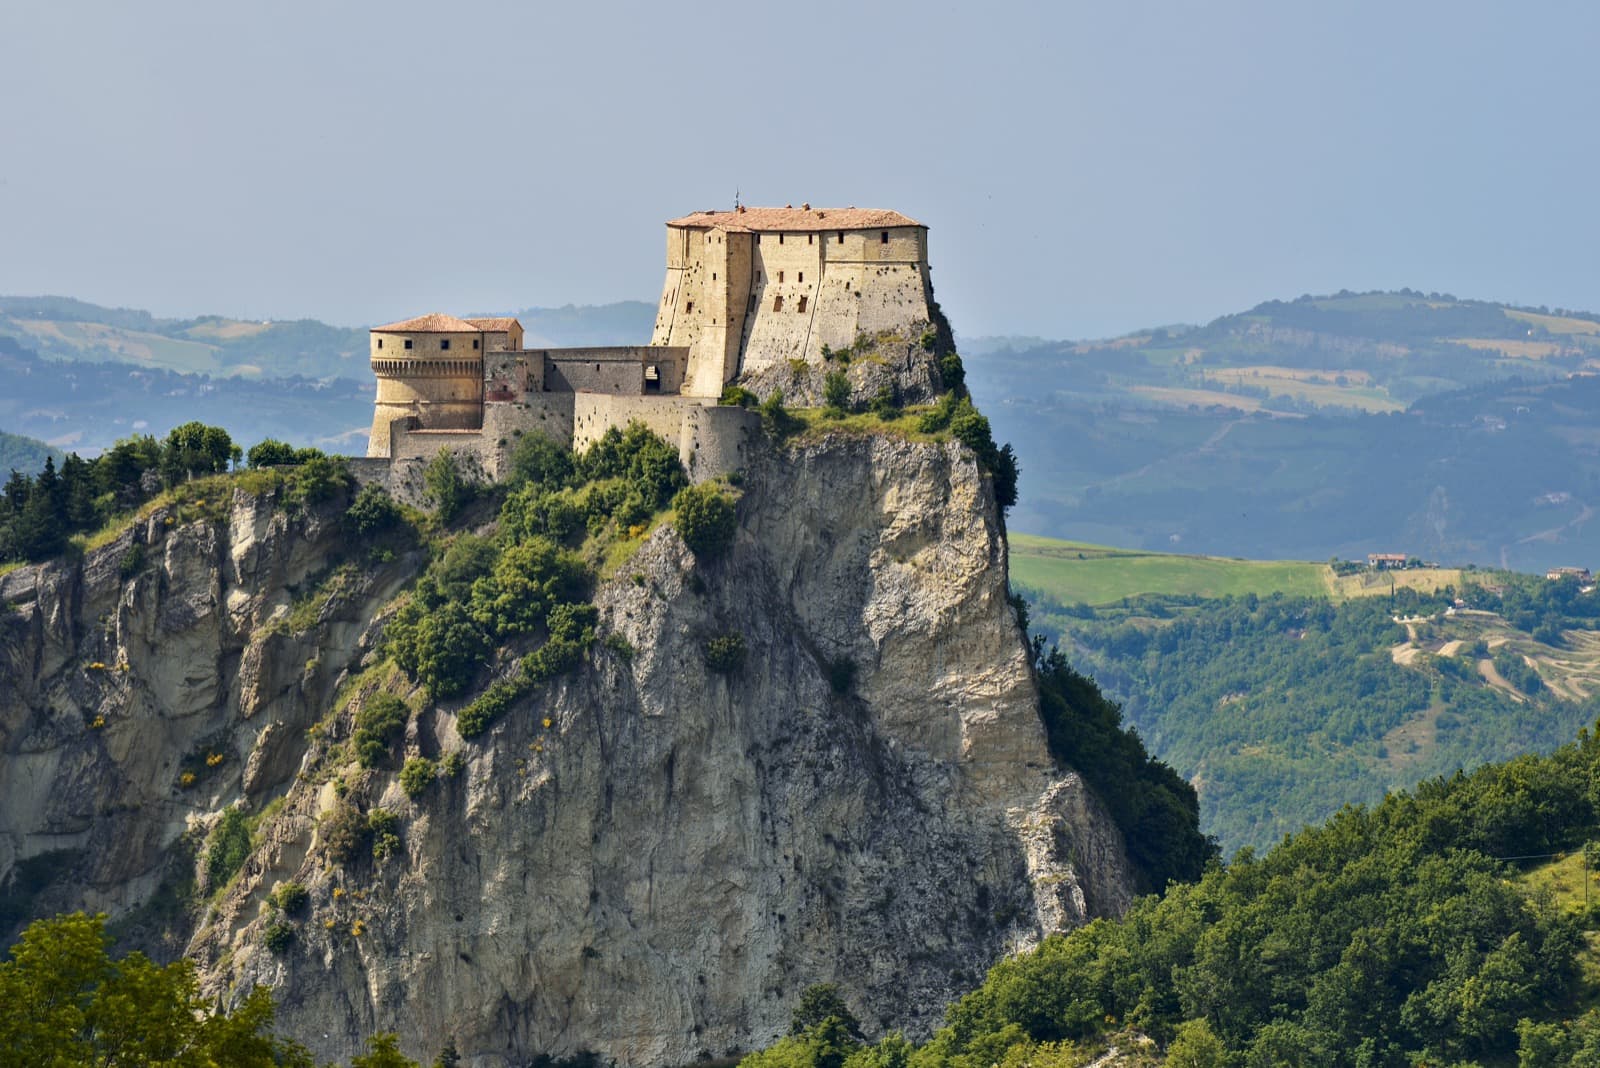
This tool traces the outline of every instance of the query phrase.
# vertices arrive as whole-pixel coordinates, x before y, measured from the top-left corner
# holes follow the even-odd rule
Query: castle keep
[[[426,459],[446,447],[474,458],[487,478],[502,475],[517,437],[535,431],[581,450],[611,427],[639,421],[678,446],[692,477],[702,480],[738,467],[757,422],[743,409],[717,406],[725,385],[746,374],[798,363],[821,365],[826,350],[847,348],[862,334],[911,329],[933,317],[925,227],[898,212],[850,208],[814,210],[807,206],[698,212],[667,223],[666,277],[649,345],[554,349],[525,349],[522,326],[515,318],[461,318],[437,313],[372,328],[369,353],[378,388],[367,456],[395,461]]]

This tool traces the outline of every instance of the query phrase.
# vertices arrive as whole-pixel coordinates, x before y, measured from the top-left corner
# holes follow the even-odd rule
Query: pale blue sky
[[[60,293],[172,315],[209,313],[364,324],[433,309],[464,311],[657,297],[667,217],[733,202],[894,207],[928,223],[937,292],[960,334],[1105,335],[1160,322],[1197,321],[1302,291],[1410,287],[1528,303],[1600,309],[1600,213],[1595,212],[1600,4],[1463,2],[951,3],[665,4],[83,2],[10,0],[0,12],[0,293]]]

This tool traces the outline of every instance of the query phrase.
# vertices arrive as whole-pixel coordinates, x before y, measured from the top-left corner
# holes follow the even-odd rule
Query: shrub
[[[440,777],[447,778],[454,778],[461,773],[465,766],[465,761],[459,751],[452,751],[444,756],[439,763],[438,770]]]
[[[340,803],[320,821],[318,828],[319,836],[325,847],[330,860],[342,865],[356,858],[362,847],[369,839],[369,829],[367,820],[352,804]]]
[[[145,545],[138,543],[133,543],[123,554],[119,560],[118,568],[119,576],[125,580],[134,576],[143,569],[146,557]]]
[[[410,709],[400,698],[388,693],[380,693],[370,696],[356,716],[354,738],[355,752],[362,768],[374,768],[380,766],[388,757],[394,742],[399,738],[410,716]]]
[[[342,459],[327,456],[316,450],[302,450],[302,458],[298,461],[299,465],[292,475],[285,496],[286,503],[301,507],[330,499],[350,485],[352,481],[347,466]]]
[[[725,493],[713,485],[703,484],[682,489],[673,500],[674,524],[685,543],[699,557],[713,559],[724,554],[732,544],[737,527],[737,516],[733,503]]]
[[[825,376],[823,392],[825,405],[829,414],[835,417],[841,416],[849,410],[851,401],[851,385],[847,374],[842,371],[832,371]]]
[[[787,411],[783,403],[783,394],[781,390],[776,390],[759,406],[764,431],[768,437],[776,441],[781,441],[795,433],[801,428],[802,422]]]
[[[960,355],[952,351],[939,359],[940,376],[946,389],[959,396],[966,396],[964,367]]]
[[[873,413],[883,420],[888,421],[895,419],[901,414],[901,408],[897,394],[892,385],[885,384],[877,392],[870,403],[870,407]]]
[[[374,537],[396,529],[404,523],[403,511],[386,490],[376,484],[363,487],[347,510],[344,519],[346,527],[351,533],[364,538]]]
[[[400,785],[409,798],[414,801],[422,795],[435,780],[437,772],[434,762],[424,757],[416,757],[408,760],[402,769],[399,776]]]
[[[309,893],[305,885],[292,881],[277,883],[272,895],[272,900],[276,907],[286,914],[294,914],[302,910],[309,901]]]
[[[292,924],[280,920],[267,925],[263,930],[262,943],[274,955],[282,956],[288,950],[294,940],[296,932]]]
[[[454,454],[448,449],[441,449],[426,465],[423,478],[426,495],[434,505],[440,520],[446,523],[451,522],[474,497],[474,488],[463,475]]]
[[[285,466],[297,463],[295,448],[282,441],[269,438],[251,447],[246,454],[248,465],[253,469],[271,466]]]
[[[724,390],[718,403],[725,406],[736,406],[748,408],[758,406],[760,402],[759,397],[751,391],[738,385],[728,385]]]
[[[251,844],[247,818],[243,809],[236,806],[227,809],[209,835],[205,855],[205,866],[208,888],[213,892],[222,886],[238,872],[249,855]]]
[[[727,634],[708,640],[704,647],[704,657],[708,668],[714,672],[725,675],[733,673],[743,664],[746,656],[746,647],[742,636],[735,634]]]
[[[401,842],[398,831],[400,822],[398,815],[388,810],[379,808],[370,812],[367,818],[367,829],[372,842],[372,852],[375,859],[384,860],[400,850]]]
[[[497,680],[460,712],[457,719],[457,731],[461,738],[470,740],[482,734],[492,722],[505,712],[530,689],[532,683],[524,670],[519,668],[517,674],[508,679]]]
[[[550,489],[558,489],[568,484],[574,473],[574,459],[570,449],[563,447],[541,433],[530,433],[522,437],[514,449],[509,461],[510,471],[506,482],[514,489],[530,484]]]

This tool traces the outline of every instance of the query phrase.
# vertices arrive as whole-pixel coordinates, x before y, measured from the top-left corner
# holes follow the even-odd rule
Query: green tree
[[[685,542],[698,557],[710,560],[724,555],[731,546],[737,529],[737,514],[731,497],[715,485],[708,483],[684,488],[673,499],[674,525]]]
[[[835,417],[841,417],[849,410],[851,402],[851,385],[847,374],[842,371],[832,371],[825,375],[823,392],[825,406],[829,415]]]
[[[423,478],[426,495],[433,504],[440,519],[446,523],[452,522],[472,499],[474,495],[474,486],[463,476],[457,457],[450,449],[441,449],[426,465]]]
[[[367,1053],[352,1057],[351,1068],[421,1068],[418,1063],[404,1056],[399,1050],[397,1036],[391,1033],[381,1033],[372,1036],[369,1040]]]
[[[301,1046],[272,1037],[272,997],[263,987],[250,991],[231,1015],[222,1013],[200,994],[193,963],[185,959],[160,967],[136,952],[116,961],[109,956],[103,916],[90,917],[80,913],[31,923],[0,968],[0,1046],[7,1063],[32,1066],[147,1065],[168,1068],[254,1068],[311,1067],[310,1057]]]

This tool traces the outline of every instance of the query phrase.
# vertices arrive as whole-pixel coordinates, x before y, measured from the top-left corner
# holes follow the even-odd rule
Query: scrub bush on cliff
[[[674,525],[686,544],[699,557],[711,559],[721,556],[730,548],[737,528],[737,516],[733,502],[725,492],[710,483],[682,489],[673,500]]]

